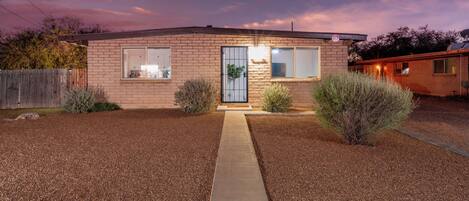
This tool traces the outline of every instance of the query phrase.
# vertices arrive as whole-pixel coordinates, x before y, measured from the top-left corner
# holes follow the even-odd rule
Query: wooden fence
[[[74,69],[70,70],[64,69],[38,69],[36,70],[8,70],[0,71],[0,109],[23,108],[52,107],[58,107],[63,103],[65,92],[69,89],[75,87],[87,87],[87,76],[86,69]]]

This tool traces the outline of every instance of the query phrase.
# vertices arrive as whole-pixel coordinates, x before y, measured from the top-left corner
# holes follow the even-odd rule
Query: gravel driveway
[[[35,121],[22,120],[13,122],[0,121],[0,200],[208,200],[214,171],[216,155],[223,122],[224,113],[215,113],[200,115],[188,115],[175,110],[127,110],[122,111],[82,114],[51,114]]]

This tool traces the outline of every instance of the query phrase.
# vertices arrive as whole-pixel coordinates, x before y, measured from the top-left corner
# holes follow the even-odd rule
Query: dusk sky
[[[277,1],[259,0],[245,1],[223,0],[195,0],[191,1],[173,0],[168,1],[148,0],[0,0],[0,29],[4,31],[12,31],[37,24],[47,15],[51,15],[55,17],[67,16],[75,16],[80,18],[86,23],[99,23],[114,31],[160,28],[186,26],[204,26],[209,24],[220,27],[271,29],[290,30],[290,21],[295,21],[295,30],[302,31],[365,33],[372,37],[393,30],[400,26],[409,26],[413,28],[428,24],[431,28],[439,30],[454,30],[459,31],[469,27],[469,0],[378,0],[374,1],[366,0],[287,0]]]

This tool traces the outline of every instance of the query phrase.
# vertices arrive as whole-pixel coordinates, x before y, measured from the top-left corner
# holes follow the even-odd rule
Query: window
[[[394,75],[408,75],[410,70],[409,63],[405,62],[406,63],[399,63],[395,65],[394,71]]]
[[[293,48],[273,48],[271,52],[272,54],[272,77],[300,78],[317,77],[319,76],[319,48],[313,48],[295,47]]]
[[[455,74],[456,70],[456,67],[458,63],[458,59],[456,58],[446,58],[448,59],[443,59],[433,60],[433,72],[436,74]]]
[[[123,48],[123,78],[132,79],[171,79],[171,57],[170,48]]]
[[[433,61],[434,69],[434,73],[446,73],[445,62],[446,64],[445,60],[435,60]]]

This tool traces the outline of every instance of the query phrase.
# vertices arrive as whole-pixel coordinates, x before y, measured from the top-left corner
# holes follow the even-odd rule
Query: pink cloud
[[[132,14],[130,13],[117,11],[105,9],[101,9],[97,8],[99,9],[92,9],[90,10],[94,10],[94,11],[108,14],[122,16],[128,16]]]
[[[111,9],[74,7],[64,4],[46,1],[35,3],[47,13],[55,17],[70,16],[77,17],[83,20],[84,24],[100,24],[113,31],[118,31],[144,29],[159,27],[164,27],[169,25],[177,25],[182,22],[185,22],[184,19],[178,17],[162,16],[156,19],[149,20],[138,14],[134,12],[134,9],[130,8],[126,11],[115,10]],[[11,10],[22,15],[22,16],[28,20],[26,21],[15,16],[0,9],[0,29],[4,32],[14,32],[29,27],[38,27],[41,23],[44,16],[28,3],[18,2],[14,2],[5,5]],[[101,0],[105,2],[109,0]]]
[[[380,1],[351,3],[326,9],[324,8],[319,8],[298,14],[292,17],[276,18],[250,22],[238,25],[245,28],[276,29],[289,30],[291,21],[294,21],[295,30],[310,31],[344,32],[363,33],[368,34],[372,37],[394,30],[401,26],[405,26],[416,27],[428,24],[431,28],[437,27],[443,30],[454,30],[458,31],[468,27],[467,21],[461,20],[459,16],[464,16],[467,11],[462,5],[466,5],[468,1],[461,1],[455,0],[453,3],[444,1],[428,0],[405,1],[393,0],[382,0]],[[460,5],[461,7],[453,6]]]
[[[154,15],[155,13],[149,10],[147,10],[141,7],[135,6],[131,9],[134,13],[138,14],[147,15]]]
[[[237,10],[244,5],[246,4],[241,2],[240,2],[237,2],[223,6],[214,12],[214,14],[218,14],[231,12]]]

